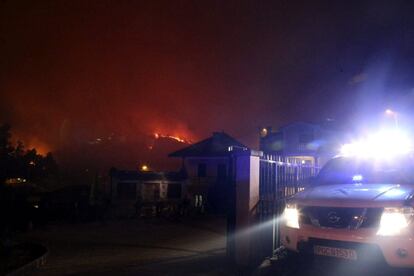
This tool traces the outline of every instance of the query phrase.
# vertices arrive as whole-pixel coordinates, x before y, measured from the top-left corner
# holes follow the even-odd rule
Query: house
[[[295,122],[281,127],[276,131],[272,131],[271,127],[261,129],[260,134],[260,150],[267,154],[274,154],[293,158],[302,163],[314,166],[321,166],[332,157],[336,155],[340,145],[340,138],[341,136],[339,132],[328,127],[316,124],[301,122]]]
[[[183,168],[186,172],[188,177],[187,182],[187,191],[195,205],[207,207],[210,212],[223,213],[226,209],[227,205],[226,197],[230,164],[229,148],[234,147],[247,149],[247,147],[224,132],[214,132],[212,136],[206,139],[170,154],[169,156],[182,158],[183,162]]]
[[[139,202],[143,204],[151,204],[153,205],[158,202],[178,202],[185,196],[185,183],[186,175],[182,172],[164,172],[142,171],[129,171],[112,169],[110,172],[110,188],[112,202],[120,214],[125,215],[132,215],[135,211],[136,203]]]

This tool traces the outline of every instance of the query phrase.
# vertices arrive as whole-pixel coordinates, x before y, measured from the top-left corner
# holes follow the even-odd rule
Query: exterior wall
[[[136,195],[137,195],[139,191],[138,189],[139,185],[137,185],[137,181],[135,180],[131,181],[125,180],[120,180],[116,178],[112,178],[111,181],[112,200],[112,204],[114,208],[113,212],[116,217],[123,216],[121,217],[127,216],[131,216],[134,214],[136,198],[126,199],[121,198],[119,194],[118,185],[121,183],[127,183],[133,185],[135,185],[136,191]]]
[[[271,132],[260,139],[260,149],[266,153],[276,154],[289,157],[293,157],[305,161],[313,159],[310,165],[322,166],[328,160],[337,154],[340,142],[342,136],[341,133],[330,130],[327,130],[317,125],[305,123],[295,123],[282,128],[277,132]]]
[[[111,186],[112,200],[119,200],[118,189],[118,184],[121,183],[128,183],[135,184],[135,185],[139,182],[136,180],[121,180],[116,178],[112,178],[111,181]],[[137,188],[136,192],[138,195],[139,190]],[[138,187],[137,185],[136,187]],[[135,199],[136,201],[136,198]]]
[[[139,198],[143,203],[154,203],[158,201],[164,201],[164,202],[181,200],[184,197],[186,189],[185,188],[185,182],[176,181],[154,180],[149,181],[135,180],[123,180],[115,178],[112,178],[112,201],[117,210],[117,215],[133,215],[135,212],[135,204]],[[135,196],[127,198],[123,197],[118,194],[118,186],[126,184],[135,185]],[[169,185],[177,185],[177,184],[181,186],[181,195],[177,198],[169,198],[168,191]],[[159,199],[156,198],[155,194],[159,194]]]
[[[255,210],[259,201],[259,190],[260,168],[260,157],[258,156],[250,156],[249,161],[250,162],[249,167],[250,171],[249,182],[250,182],[249,189],[249,213],[251,214],[253,209],[254,210]]]
[[[226,165],[226,174],[228,174],[229,163],[229,159],[226,157],[220,157],[210,158],[202,157],[198,158],[194,157],[195,158],[185,158],[185,167],[187,171],[188,175],[188,185],[197,186],[201,187],[199,189],[204,189],[211,185],[217,184],[218,165]],[[198,177],[198,167],[199,163],[206,164],[206,177]]]
[[[243,266],[248,266],[255,257],[252,249],[256,241],[253,234],[255,230],[251,227],[255,226],[256,221],[255,217],[259,200],[260,160],[259,153],[256,155],[249,153],[236,156],[235,177],[235,201],[235,224],[234,233],[229,233],[235,238],[233,239],[234,245],[229,246],[235,250],[233,256],[236,264]]]
[[[294,155],[311,155],[315,154],[316,148],[312,146],[312,141],[318,140],[320,133],[320,127],[316,126],[304,124],[296,124],[283,128],[282,133],[283,131],[284,147],[283,152],[288,153]]]
[[[217,169],[219,164],[223,164],[227,166],[229,161],[228,157],[187,157],[185,160],[185,165],[189,178],[199,177],[198,176],[198,164],[203,163],[207,165],[207,178],[216,178],[217,176]]]
[[[187,186],[187,193],[192,200],[194,205],[199,204],[199,198],[201,195],[202,205],[206,204],[213,209],[213,212],[217,212],[222,213],[227,205],[226,199],[225,186],[227,182],[229,171],[229,157],[187,157],[184,163],[188,175]],[[206,177],[198,177],[198,167],[200,163],[206,164]],[[218,166],[225,166],[225,178],[218,178]]]
[[[135,201],[141,197],[143,201],[154,201],[154,191],[159,189],[159,200],[168,200],[168,186],[171,185],[177,184],[181,185],[181,195],[185,191],[184,182],[172,181],[147,181],[127,180],[129,181],[116,179],[112,180],[112,199],[118,201],[123,200],[118,193],[118,185],[126,184],[126,183],[130,184],[135,185],[136,189],[136,193],[134,198],[126,199],[124,200],[129,201]],[[184,197],[182,195],[180,198]]]

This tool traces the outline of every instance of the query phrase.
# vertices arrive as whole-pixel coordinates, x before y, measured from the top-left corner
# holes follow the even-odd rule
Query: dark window
[[[207,167],[205,163],[199,163],[198,166],[198,177],[206,177],[207,173],[206,174],[207,168]]]
[[[175,184],[168,184],[167,193],[167,197],[170,199],[174,199],[181,198],[181,184],[177,183]]]
[[[120,182],[117,186],[117,195],[119,199],[130,199],[132,200],[136,198],[136,183],[127,183]]]
[[[225,180],[227,175],[227,168],[226,164],[219,164],[217,168],[217,179],[220,180]]]

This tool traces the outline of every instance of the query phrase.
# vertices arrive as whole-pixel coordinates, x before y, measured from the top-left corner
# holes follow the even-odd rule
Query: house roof
[[[206,139],[170,154],[169,153],[169,157],[201,157],[208,156],[206,157],[224,156],[228,155],[229,149],[230,146],[237,147],[247,148],[247,147],[232,137],[227,134],[223,132],[214,132],[212,136]]]

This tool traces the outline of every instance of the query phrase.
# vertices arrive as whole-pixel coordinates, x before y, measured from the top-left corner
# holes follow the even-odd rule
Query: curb
[[[27,275],[33,272],[41,266],[44,265],[49,254],[49,252],[48,248],[40,244],[35,244],[38,246],[43,248],[44,249],[44,253],[39,257],[17,269],[6,274],[6,276],[14,276]]]

